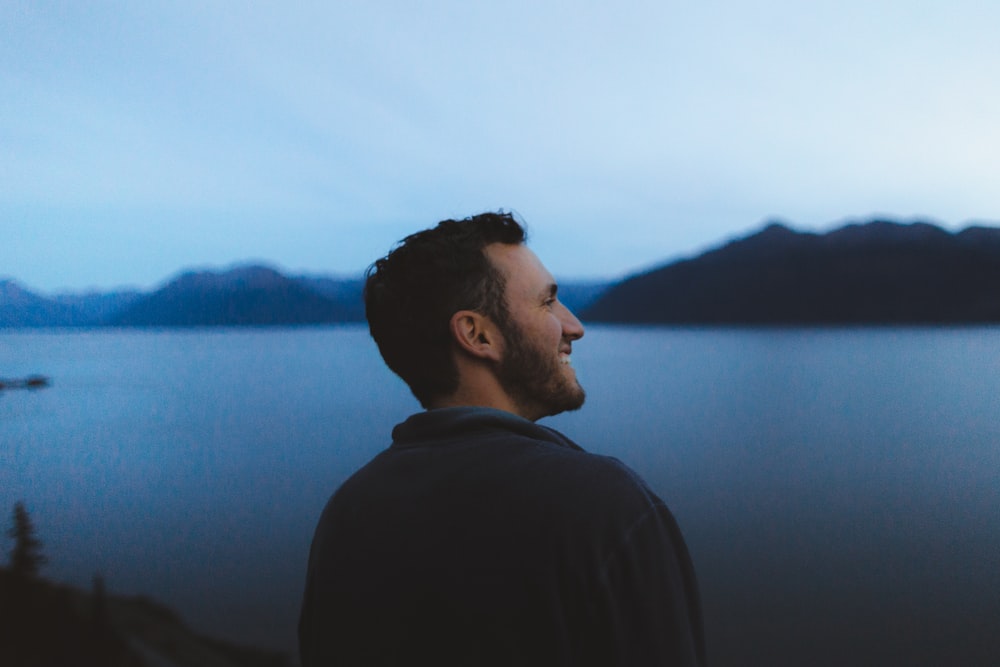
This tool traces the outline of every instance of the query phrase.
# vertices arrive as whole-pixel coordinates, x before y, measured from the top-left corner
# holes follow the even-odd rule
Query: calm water
[[[718,330],[591,327],[573,357],[589,396],[583,411],[546,420],[591,450],[617,456],[639,471],[673,508],[687,537],[701,580],[713,665],[984,665],[1000,663],[1000,329]],[[47,390],[0,392],[0,508],[6,520],[16,499],[27,502],[49,557],[48,577],[85,586],[100,571],[114,593],[146,593],[176,608],[192,627],[217,636],[291,650],[310,535],[327,496],[348,474],[388,444],[389,428],[419,408],[402,383],[385,370],[363,327],[317,329],[0,334],[0,378],[42,373],[54,379]]]

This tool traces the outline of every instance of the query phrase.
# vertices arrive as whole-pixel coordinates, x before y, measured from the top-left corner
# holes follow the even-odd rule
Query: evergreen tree
[[[10,556],[10,570],[13,574],[27,578],[33,578],[37,576],[42,565],[46,563],[47,559],[41,552],[42,542],[36,538],[34,526],[23,502],[18,501],[14,507],[14,524],[8,531],[8,536],[16,540]]]

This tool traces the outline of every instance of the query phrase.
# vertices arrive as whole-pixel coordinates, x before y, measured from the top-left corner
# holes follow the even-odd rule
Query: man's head
[[[396,248],[369,268],[365,290],[365,301],[370,330],[387,365],[403,379],[424,408],[436,407],[460,391],[462,382],[468,384],[470,367],[503,390],[519,413],[532,419],[581,406],[584,396],[568,364],[571,341],[583,335],[582,326],[555,297],[555,282],[537,259],[524,245],[525,231],[509,213],[486,213],[462,220],[447,220],[430,229],[406,237]]]

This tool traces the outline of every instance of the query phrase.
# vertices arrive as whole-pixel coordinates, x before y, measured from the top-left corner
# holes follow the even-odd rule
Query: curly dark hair
[[[434,400],[454,393],[458,386],[458,373],[453,360],[449,327],[452,314],[460,310],[472,310],[490,317],[503,331],[509,321],[504,295],[505,279],[484,254],[483,249],[492,243],[519,244],[526,241],[525,229],[511,213],[484,213],[461,220],[444,220],[432,228],[407,236],[385,257],[376,261],[367,271],[364,297],[369,329],[387,366],[404,380],[423,407],[427,409]]]

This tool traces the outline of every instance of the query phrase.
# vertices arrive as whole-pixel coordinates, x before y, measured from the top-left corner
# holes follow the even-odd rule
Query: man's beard
[[[533,420],[567,411],[579,409],[585,402],[585,392],[576,379],[567,376],[564,372],[556,350],[543,350],[531,344],[515,322],[507,322],[502,331],[505,340],[504,357],[498,369],[498,375],[501,385],[519,408],[522,414]]]

